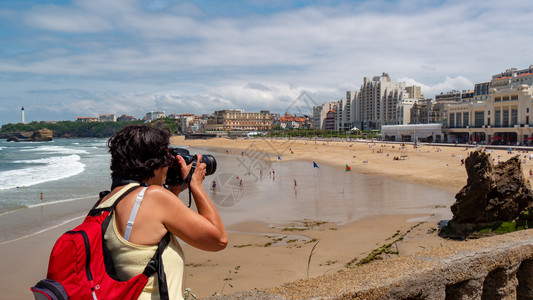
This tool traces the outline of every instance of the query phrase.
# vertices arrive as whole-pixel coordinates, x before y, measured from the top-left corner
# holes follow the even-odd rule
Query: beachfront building
[[[469,103],[475,102],[475,99],[481,99],[486,100],[488,96],[488,83],[481,84],[477,84],[475,90],[469,90],[471,91],[464,90],[460,92],[456,90],[440,94],[435,96],[435,100],[431,99],[418,100],[418,102],[413,105],[410,112],[411,124],[430,124],[439,123],[445,125],[447,122],[447,107],[451,105]],[[478,91],[476,95],[476,90]]]
[[[331,131],[333,131],[337,129],[336,126],[336,111],[334,110],[329,110],[324,121],[324,130]]]
[[[355,110],[353,109],[355,104],[356,99],[359,94],[359,91],[346,91],[346,98],[343,98],[338,101],[335,107],[336,117],[336,123],[335,121],[336,126],[335,130],[342,131],[346,132],[351,130],[355,126],[353,125],[354,119],[354,114]]]
[[[100,114],[98,118],[98,122],[116,122],[117,120],[117,118],[115,114]]]
[[[125,114],[121,115],[118,119],[118,121],[135,121],[136,119],[132,116],[126,115]]]
[[[347,131],[355,127],[364,130],[378,130],[385,125],[395,125],[410,124],[411,109],[415,103],[424,98],[421,92],[421,86],[408,86],[403,82],[393,82],[387,73],[384,73],[380,76],[376,76],[372,79],[365,77],[362,85],[359,91],[348,91],[346,97],[338,101],[337,110],[337,130],[343,130]]]
[[[381,127],[382,139],[386,141],[407,142],[444,142],[444,134],[442,131],[442,124],[434,123],[436,124],[422,124],[400,125],[385,125]]]
[[[336,110],[337,102],[326,102],[319,106],[314,106],[313,109],[313,120],[312,127],[315,129],[322,130],[326,130],[326,120],[327,116],[330,111],[334,111]],[[331,129],[334,130],[336,129]]]
[[[98,122],[98,118],[94,117],[77,117],[77,122]]]
[[[270,111],[250,112],[246,112],[240,109],[232,109],[228,110],[215,111],[212,115],[210,115],[205,126],[206,131],[227,131],[240,130],[263,131],[267,131],[271,129],[272,125],[272,121]]]
[[[280,125],[282,129],[294,129],[305,128],[308,126],[306,126],[308,122],[308,118],[304,117],[291,116],[293,115],[286,113],[285,114],[285,115],[279,118]]]
[[[192,132],[192,130],[190,126],[193,121],[195,120],[195,116],[194,114],[186,113],[185,114],[181,114],[179,115],[180,127],[182,133],[185,133]]]
[[[201,116],[194,116],[194,117],[188,124],[189,131],[194,132],[192,133],[204,131],[205,127],[206,124],[208,119],[208,115],[203,115]]]
[[[165,118],[166,116],[165,112],[163,111],[149,111],[151,112],[147,112],[145,118],[147,122],[151,122],[161,118]]]
[[[521,70],[511,69],[493,76],[488,86],[488,95],[477,94],[474,88],[474,101],[466,103],[452,104],[448,105],[446,110],[447,116],[445,132],[448,136],[448,141],[455,142],[473,142],[497,144],[530,144],[533,139],[533,122],[532,118],[533,102],[533,65],[527,69]],[[484,85],[479,88],[483,89]]]

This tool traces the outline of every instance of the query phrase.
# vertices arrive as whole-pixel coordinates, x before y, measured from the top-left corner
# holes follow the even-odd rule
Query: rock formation
[[[51,141],[52,139],[53,133],[51,130],[44,128],[45,129],[41,129],[34,132],[33,133],[29,139],[29,140],[34,141]]]
[[[494,165],[488,153],[480,151],[476,151],[471,153],[465,161],[465,166],[468,177],[467,183],[456,195],[456,201],[451,207],[453,218],[441,232],[441,236],[446,237],[463,239],[483,229],[486,233],[488,228],[494,228],[505,222],[533,221],[529,212],[533,213],[533,193],[523,176],[520,158],[514,157],[505,162]]]
[[[46,141],[51,141],[53,137],[53,132],[50,130],[45,128],[32,132],[16,132],[7,134],[3,134],[2,137],[7,139],[7,141],[19,142],[20,141],[35,141],[39,142]]]

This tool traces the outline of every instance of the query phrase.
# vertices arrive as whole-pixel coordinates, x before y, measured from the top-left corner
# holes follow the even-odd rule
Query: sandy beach
[[[414,215],[397,214],[374,216],[361,219],[345,225],[308,221],[311,225],[304,230],[290,233],[305,236],[309,240],[297,240],[289,243],[271,244],[277,237],[287,235],[287,228],[301,228],[301,222],[294,222],[278,228],[267,223],[247,222],[227,228],[230,233],[230,241],[227,249],[218,253],[205,253],[184,245],[187,260],[185,286],[200,297],[275,286],[291,281],[337,272],[353,267],[353,263],[364,259],[368,254],[386,244],[396,241],[400,235],[404,238],[391,247],[401,255],[409,255],[422,250],[460,242],[437,237],[438,222],[443,219],[437,214]],[[324,164],[343,170],[349,165],[353,172],[382,176],[422,186],[428,186],[449,192],[452,198],[442,208],[449,212],[449,206],[456,200],[452,197],[466,184],[466,171],[461,162],[475,148],[449,145],[444,147],[407,145],[404,149],[398,144],[358,142],[340,142],[305,140],[244,139],[232,140],[222,138],[206,140],[185,140],[175,136],[173,144],[194,147],[212,147],[237,150],[246,155],[259,150],[270,154],[270,159],[277,160],[280,155],[282,161],[299,160]],[[515,152],[509,153],[505,150],[487,150],[495,162],[504,161],[518,154],[529,157],[529,154]],[[533,167],[533,161],[526,160],[523,170],[525,178],[529,178],[529,169]],[[391,254],[385,254],[380,257],[386,259]]]
[[[348,223],[310,219],[295,218],[283,223],[257,220],[252,215],[248,221],[228,224],[229,242],[227,249],[217,253],[203,252],[182,243],[186,258],[184,288],[189,288],[199,297],[277,286],[286,282],[336,272],[353,267],[355,262],[365,258],[371,251],[389,243],[393,243],[393,250],[401,255],[408,255],[421,250],[457,242],[439,238],[435,233],[442,216],[438,213],[416,214],[393,213],[363,217]],[[429,208],[435,211],[447,211],[454,200],[453,195],[466,184],[466,172],[461,163],[472,149],[459,146],[438,147],[426,145],[415,148],[411,144],[402,149],[401,145],[361,142],[333,142],[329,141],[252,139],[232,140],[220,138],[205,140],[185,140],[180,137],[173,137],[172,143],[176,145],[213,148],[250,158],[251,163],[258,159],[259,153],[269,153],[261,160],[270,160],[282,163],[289,161],[314,162],[344,171],[348,164],[352,172],[376,175],[423,187],[429,187],[443,191],[451,196]],[[10,299],[32,299],[28,288],[46,275],[48,256],[54,242],[61,233],[74,227],[80,220],[76,220],[30,237],[0,243],[0,269],[9,271],[10,276],[3,276],[0,286]],[[504,150],[488,150],[495,161],[505,160],[518,153],[508,153]],[[523,170],[525,177],[529,179],[529,169],[533,167],[533,161],[526,160]],[[320,186],[319,189],[327,190],[328,186]],[[382,259],[393,254],[385,254]],[[305,195],[303,189],[299,195]]]

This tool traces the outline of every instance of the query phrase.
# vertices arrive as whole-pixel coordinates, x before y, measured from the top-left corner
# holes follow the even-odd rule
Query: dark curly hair
[[[127,179],[131,180],[144,181],[154,176],[154,171],[159,168],[170,164],[171,160],[168,148],[169,144],[170,134],[168,130],[164,129],[159,129],[146,125],[133,125],[125,127],[114,134],[107,142],[111,156],[111,177],[114,179]]]

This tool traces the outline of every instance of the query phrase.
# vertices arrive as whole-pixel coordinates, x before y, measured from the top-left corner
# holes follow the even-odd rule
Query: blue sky
[[[24,105],[26,121],[57,120],[74,120],[78,117],[94,117],[105,113],[124,114],[142,118],[147,111],[162,110],[168,113],[209,113],[221,109],[237,108],[249,111],[269,110],[284,113],[305,92],[315,105],[344,98],[347,90],[359,90],[364,77],[373,77],[387,71],[393,80],[420,85],[426,97],[456,89],[472,89],[475,83],[489,81],[491,76],[512,67],[523,69],[533,63],[533,1],[525,0],[422,1],[417,0],[303,1],[280,0],[262,1],[95,0],[41,0],[37,1],[0,0],[0,124],[20,122],[20,108]]]

